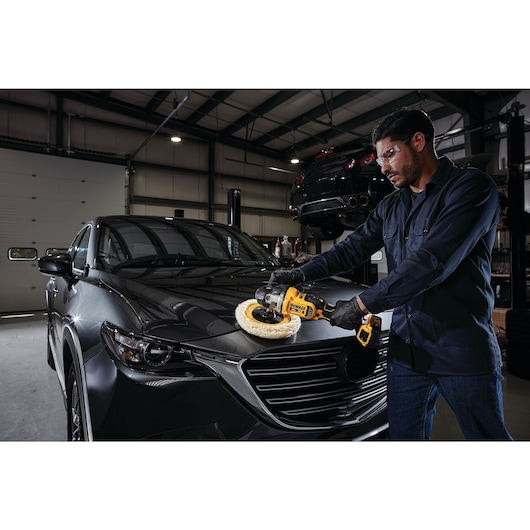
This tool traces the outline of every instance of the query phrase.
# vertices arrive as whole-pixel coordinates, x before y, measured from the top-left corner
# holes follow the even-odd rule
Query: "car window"
[[[98,263],[114,272],[127,268],[186,266],[201,261],[202,265],[207,260],[217,260],[226,265],[246,263],[257,264],[270,263],[271,255],[257,242],[240,232],[216,224],[190,221],[176,222],[172,220],[132,219],[114,219],[101,225],[98,247]]]
[[[128,250],[123,239],[109,226],[105,226],[101,232],[98,255],[99,259],[112,266],[122,262],[128,259]]]
[[[88,227],[82,232],[81,232],[74,242],[72,247],[73,255],[73,268],[81,271],[85,269],[87,258],[88,248],[90,236],[90,227]]]
[[[160,224],[156,226],[149,226],[152,228],[155,235],[160,241],[166,254],[179,254],[188,256],[198,254],[194,250],[190,242],[190,240],[183,231],[171,225]]]
[[[202,251],[203,255],[218,259],[226,259],[231,257],[227,251],[226,240],[223,238],[216,236],[215,232],[204,226],[196,225],[191,225],[190,231],[203,250]]]
[[[33,261],[37,259],[37,251],[35,248],[27,247],[12,247],[8,249],[8,259],[11,261]]]

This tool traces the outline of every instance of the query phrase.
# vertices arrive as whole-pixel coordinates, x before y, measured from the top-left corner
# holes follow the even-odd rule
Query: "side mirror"
[[[70,255],[66,254],[57,254],[55,255],[49,255],[39,258],[38,263],[38,267],[40,272],[47,275],[58,276],[72,276],[72,260]]]

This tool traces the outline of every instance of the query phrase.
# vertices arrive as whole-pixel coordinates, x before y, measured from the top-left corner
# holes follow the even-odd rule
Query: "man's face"
[[[389,179],[396,188],[415,187],[422,173],[420,157],[417,152],[412,149],[409,144],[399,141],[394,141],[387,137],[382,139],[376,143],[376,149],[378,162],[381,166],[382,173]]]

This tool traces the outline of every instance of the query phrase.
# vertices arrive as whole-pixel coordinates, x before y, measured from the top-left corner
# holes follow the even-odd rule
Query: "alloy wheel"
[[[72,441],[81,441],[85,440],[83,425],[83,416],[80,397],[78,384],[74,367],[72,366],[69,373],[68,410],[68,439]]]

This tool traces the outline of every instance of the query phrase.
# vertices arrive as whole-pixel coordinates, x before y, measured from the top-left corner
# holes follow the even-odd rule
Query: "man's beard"
[[[419,158],[418,154],[414,152],[413,155],[413,161],[409,164],[402,167],[398,174],[399,181],[392,184],[398,189],[413,186],[416,184],[421,176],[422,171],[421,166],[419,162]]]

